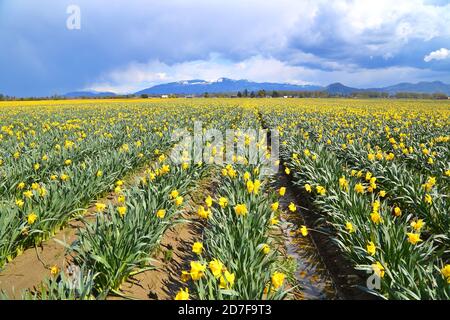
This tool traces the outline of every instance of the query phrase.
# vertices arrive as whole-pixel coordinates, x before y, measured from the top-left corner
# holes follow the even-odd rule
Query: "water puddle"
[[[280,206],[285,212],[281,217],[283,232],[285,236],[286,253],[296,259],[297,264],[296,277],[298,285],[294,292],[294,298],[300,300],[320,300],[337,299],[337,292],[331,276],[325,266],[310,235],[304,236],[300,233],[300,228],[305,224],[301,213],[306,209],[302,209],[295,196],[295,190],[293,190],[284,174],[279,173],[277,177],[276,187],[285,186],[286,190],[285,196],[280,198]],[[297,208],[296,212],[290,212],[288,207],[291,202],[295,204]]]

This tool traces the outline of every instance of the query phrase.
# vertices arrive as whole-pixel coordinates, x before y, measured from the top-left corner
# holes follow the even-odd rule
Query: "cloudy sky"
[[[334,1],[310,0],[123,0],[0,0],[0,93],[20,96],[47,95],[85,89],[123,93],[136,91],[158,83],[190,79],[214,80],[223,77],[252,80],[326,85],[337,81],[356,87],[384,86],[406,81],[411,82],[438,80],[450,83],[450,0],[338,0]],[[77,19],[69,5],[76,5],[80,10],[80,28],[77,30]]]

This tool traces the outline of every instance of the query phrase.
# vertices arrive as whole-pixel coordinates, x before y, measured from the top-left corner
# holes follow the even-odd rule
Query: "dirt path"
[[[212,194],[216,187],[215,183],[208,176],[200,181],[195,189],[190,195],[189,203],[181,218],[186,221],[178,224],[172,227],[165,233],[161,242],[161,249],[158,254],[154,257],[157,269],[146,271],[128,279],[121,287],[121,289],[125,296],[134,299],[167,300],[172,300],[180,289],[188,285],[182,282],[180,278],[183,270],[190,271],[190,262],[196,260],[196,256],[192,251],[192,246],[194,242],[201,241],[202,231],[203,226],[195,213],[198,204],[202,203],[207,194]],[[119,299],[122,297],[110,297],[110,299]]]
[[[5,266],[0,272],[0,292],[4,291],[10,299],[20,299],[22,292],[28,289],[33,289],[41,283],[44,278],[51,276],[50,267],[57,266],[60,270],[67,266],[66,249],[64,245],[58,242],[58,240],[69,245],[77,239],[77,230],[84,227],[84,223],[79,219],[75,219],[70,221],[66,227],[56,233],[54,237],[44,242],[36,248],[28,248],[19,256]],[[138,177],[143,175],[145,169],[141,169],[133,175],[129,174],[124,178],[125,184],[129,186],[134,184],[138,181]],[[104,203],[109,202],[115,203],[117,196],[114,192],[110,192],[96,201]],[[95,204],[89,206],[83,217],[86,221],[92,221],[95,216]]]
[[[187,285],[180,280],[181,271],[190,269],[189,263],[196,258],[191,248],[194,242],[200,240],[201,232],[201,228],[195,219],[178,224],[166,232],[161,244],[161,250],[155,258],[154,264],[157,269],[144,272],[132,277],[120,287],[122,291],[126,296],[136,299],[167,300],[172,300],[179,289]]]
[[[55,237],[47,241],[37,248],[32,248],[25,250],[23,254],[15,258],[12,262],[8,263],[0,273],[0,291],[4,291],[10,299],[20,299],[23,291],[38,285],[46,276],[50,276],[50,268],[55,265],[60,268],[64,265],[65,259],[65,250],[63,246],[54,239],[69,243],[76,239],[76,232],[77,228],[82,226],[82,222],[74,221],[69,223],[68,227],[59,232]]]

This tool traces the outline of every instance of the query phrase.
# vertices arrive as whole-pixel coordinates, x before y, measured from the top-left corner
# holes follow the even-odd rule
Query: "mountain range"
[[[87,91],[73,91],[75,92],[71,92],[64,94],[64,97],[69,98],[89,97],[95,98],[106,97],[111,97],[116,95],[115,93],[111,92],[105,92]]]
[[[359,92],[383,92],[392,95],[400,92],[419,93],[425,93],[429,94],[436,93],[442,93],[450,95],[450,85],[439,81],[430,82],[408,83],[401,83],[391,86],[376,88],[355,88],[346,86],[340,83],[334,83],[325,87],[312,85],[299,85],[286,83],[254,82],[246,80],[234,80],[226,78],[221,78],[216,81],[194,80],[190,80],[174,82],[156,85],[133,94],[138,95],[145,94],[152,95],[175,94],[200,95],[206,92],[211,93],[236,93],[240,91],[256,92],[260,90],[271,91],[325,91],[330,94],[344,96]],[[82,97],[101,97],[114,96],[115,94],[111,92],[80,91],[65,94],[64,96],[69,98]]]
[[[246,90],[249,92],[253,91],[256,92],[260,90],[273,91],[273,90],[282,91],[313,91],[322,90],[323,88],[319,86],[289,84],[283,83],[275,83],[265,82],[259,83],[246,80],[234,80],[226,78],[221,78],[216,81],[211,82],[202,80],[192,80],[175,82],[157,85],[140,91],[135,94],[202,94],[206,92],[211,93],[223,93],[243,91]]]

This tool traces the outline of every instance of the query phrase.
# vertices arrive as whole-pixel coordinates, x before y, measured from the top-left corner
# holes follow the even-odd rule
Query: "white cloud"
[[[235,79],[245,79],[261,82],[265,81],[301,84],[318,84],[325,85],[335,82],[342,82],[347,85],[358,87],[386,86],[400,82],[412,82],[432,80],[439,78],[448,81],[450,78],[443,73],[426,69],[421,69],[410,67],[394,67],[373,69],[357,67],[356,65],[348,65],[344,67],[333,65],[334,69],[324,70],[302,66],[295,66],[271,57],[256,56],[237,62],[233,62],[221,59],[219,55],[212,55],[208,60],[194,60],[170,65],[157,61],[151,61],[147,63],[133,63],[125,67],[117,69],[105,74],[97,81],[86,88],[91,90],[102,91],[112,91],[118,93],[131,93],[157,84],[182,80],[198,79],[213,81],[223,77]]]
[[[169,65],[157,60],[146,63],[132,63],[123,68],[116,69],[103,75],[97,82],[86,88],[99,91],[111,91],[121,93],[126,93],[136,91],[160,83],[172,82],[181,80],[200,79],[210,81],[214,81],[222,77],[237,79],[247,79],[255,81],[263,81],[286,82],[302,84],[308,83],[300,80],[299,73],[305,68],[292,66],[273,58],[265,58],[261,56],[255,56],[241,61],[235,62],[221,59],[220,56],[213,54],[208,60],[195,60]]]
[[[329,56],[340,55],[349,58],[361,56],[377,56],[381,57],[392,56],[399,52],[412,40],[427,41],[440,37],[450,37],[450,3],[445,6],[435,6],[420,0],[397,0],[393,6],[392,0],[339,0],[335,1],[315,0],[314,5],[314,19],[299,19],[295,28],[288,31],[293,40],[292,44],[298,43],[297,47],[302,48],[322,49],[326,46]]]
[[[50,0],[32,1],[26,0],[0,1],[0,40],[9,44],[0,50],[0,89],[5,92],[27,92],[32,88],[43,87],[46,93],[62,92],[93,85],[127,92],[157,83],[194,78],[214,79],[225,76],[232,78],[247,78],[260,81],[300,81],[326,84],[332,81],[340,81],[355,85],[373,85],[385,75],[391,73],[394,79],[401,78],[392,71],[398,70],[400,75],[409,74],[411,78],[402,80],[422,79],[431,74],[429,70],[420,70],[414,66],[423,66],[423,51],[428,52],[447,45],[450,33],[450,0],[396,0],[394,5],[392,0],[191,0],[128,0],[126,4],[118,0],[76,0],[81,9],[82,29],[76,32],[66,30],[66,6],[72,2]],[[450,66],[446,65],[442,73],[435,71],[438,80],[447,80]],[[405,58],[398,67],[392,66],[398,63],[400,55]],[[221,53],[217,58],[210,58],[213,52]],[[443,69],[430,62],[429,68]],[[391,83],[395,80],[382,78]]]
[[[424,61],[427,62],[429,62],[433,60],[441,60],[445,59],[450,58],[450,50],[445,48],[441,48],[441,49],[434,51],[424,57]]]

